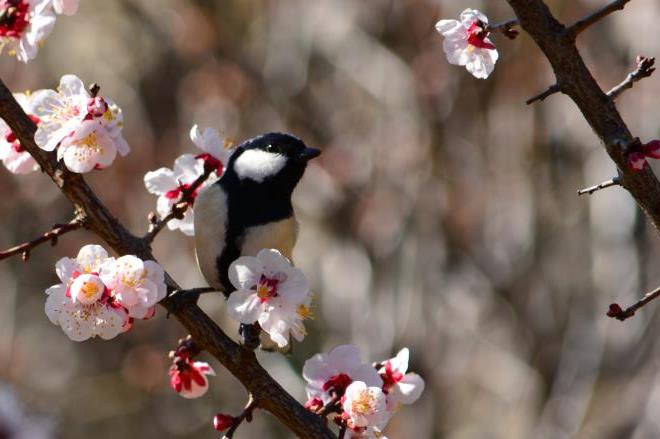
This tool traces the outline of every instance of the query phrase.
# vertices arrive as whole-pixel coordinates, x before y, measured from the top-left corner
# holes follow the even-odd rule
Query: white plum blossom
[[[436,30],[444,36],[443,49],[450,64],[465,66],[470,73],[477,78],[485,79],[492,73],[499,55],[494,44],[488,37],[490,33],[485,28],[488,23],[488,18],[478,10],[472,9],[465,9],[460,16],[460,21],[454,20],[440,20],[436,25]]]
[[[51,0],[0,0],[0,51],[6,49],[11,55],[15,55],[19,61],[26,63],[36,57],[39,46],[52,31],[56,20],[55,14],[50,5]]]
[[[194,362],[188,358],[177,358],[175,362],[170,368],[169,372],[170,378],[170,384],[173,389],[183,397],[189,399],[199,398],[207,392],[209,385],[207,375],[215,376],[215,372],[208,363],[198,361]]]
[[[77,13],[79,6],[79,0],[52,0],[52,5],[54,10],[57,14],[66,15],[73,15]]]
[[[354,345],[340,345],[331,350],[328,354],[317,354],[305,362],[303,369],[303,376],[307,383],[306,390],[309,399],[320,398],[325,405],[334,398],[343,396],[348,386],[355,381],[360,381],[371,387],[381,388],[383,384],[381,377],[373,366],[362,362],[359,348]]]
[[[45,312],[52,323],[59,325],[68,337],[74,341],[82,341],[97,336],[106,339],[111,339],[123,332],[130,324],[127,311],[116,303],[105,286],[100,279],[98,274],[102,265],[113,261],[102,246],[94,245],[88,245],[81,248],[76,259],[68,258],[61,258],[56,265],[56,272],[62,283],[50,287],[45,291],[48,296],[45,306]]]
[[[58,160],[63,160],[69,170],[81,173],[110,166],[117,154],[124,156],[130,152],[130,148],[122,136],[123,116],[120,108],[111,100],[103,97],[90,95],[80,78],[74,75],[65,75],[61,78],[58,90],[43,90],[35,98],[35,107],[41,122],[35,134],[35,141],[43,149],[47,151],[57,150]]]
[[[190,138],[197,147],[203,151],[202,153],[197,155],[196,158],[203,160],[206,166],[215,169],[215,173],[219,178],[222,174],[225,166],[228,162],[233,150],[229,149],[225,146],[225,141],[221,140],[220,136],[217,130],[210,128],[206,128],[202,133],[196,123],[191,129],[190,134]]]
[[[381,367],[378,371],[383,381],[383,391],[387,396],[387,406],[388,410],[393,411],[397,410],[401,404],[412,404],[420,397],[425,387],[425,382],[417,373],[407,373],[409,360],[409,352],[408,348],[402,348],[395,357],[387,360],[383,362]]]
[[[13,132],[1,118],[0,121],[0,159],[8,170],[15,174],[26,174],[38,170],[39,166],[29,153],[25,151]],[[33,98],[35,94],[25,93],[17,93],[13,96],[22,108],[35,124],[39,125],[40,119],[34,113]]]
[[[227,304],[229,316],[243,324],[259,323],[261,327],[280,348],[287,347],[291,334],[300,342],[306,333],[301,321],[312,316],[309,307],[311,293],[308,280],[301,270],[292,266],[289,260],[275,249],[263,249],[255,256],[241,256],[229,266],[229,279],[236,290],[228,298]]]
[[[166,286],[164,280],[164,271],[161,266],[153,261],[143,261],[135,256],[126,255],[101,266],[100,278],[107,287],[112,290],[113,298],[127,310],[130,317],[141,319],[150,318],[155,305],[166,296]]]
[[[349,428],[371,427],[382,428],[386,425],[390,417],[386,404],[386,396],[380,387],[374,386],[369,386],[363,382],[359,381],[355,381],[347,387],[343,400],[342,405]]]
[[[144,178],[145,186],[150,193],[158,195],[157,206],[157,212],[162,219],[171,212],[172,207],[180,201],[182,195],[182,191],[188,189],[204,172],[204,162],[197,159],[191,154],[183,154],[175,161],[173,170],[165,167],[147,173]],[[167,223],[169,229],[174,230],[178,229],[188,236],[194,236],[194,214],[193,205],[185,211],[182,219],[173,219]],[[193,203],[198,191],[217,180],[211,176],[192,194]]]

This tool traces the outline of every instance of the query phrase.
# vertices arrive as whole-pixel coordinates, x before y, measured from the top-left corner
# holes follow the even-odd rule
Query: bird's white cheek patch
[[[250,179],[260,183],[265,179],[276,174],[285,166],[287,158],[283,155],[272,153],[266,151],[254,149],[250,149],[243,152],[236,160],[234,164],[234,168],[237,174],[240,179]]]

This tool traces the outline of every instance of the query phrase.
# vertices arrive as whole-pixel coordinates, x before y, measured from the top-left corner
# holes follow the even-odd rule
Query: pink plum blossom
[[[412,404],[420,397],[425,387],[425,382],[417,373],[407,373],[409,360],[409,352],[408,348],[402,348],[395,357],[387,360],[382,363],[382,367],[378,371],[383,381],[383,391],[387,396],[387,406],[388,410],[393,411],[397,410],[401,404]]]
[[[209,385],[207,375],[215,376],[215,373],[208,363],[199,361],[193,362],[190,358],[184,357],[177,357],[174,363],[170,368],[169,372],[170,378],[170,384],[173,389],[183,397],[189,399],[199,398],[207,392]]]
[[[289,260],[275,249],[263,249],[255,256],[243,256],[234,261],[229,267],[229,279],[236,290],[229,296],[227,305],[229,316],[243,324],[259,323],[261,327],[280,348],[288,346],[290,334],[300,341],[306,335],[302,321],[312,316],[309,307],[311,293],[308,280],[301,270],[292,266]]]
[[[15,174],[26,174],[38,170],[39,166],[29,153],[23,148],[13,132],[1,118],[0,121],[0,159],[8,170]],[[33,105],[34,99],[34,94],[15,93],[14,97],[22,108],[35,124],[40,125],[40,119],[34,113],[35,109]]]
[[[658,159],[660,158],[660,140],[654,140],[641,145],[641,149],[628,153],[627,157],[628,165],[632,170],[637,172],[642,170],[646,164],[647,158]]]
[[[488,18],[478,10],[472,9],[465,9],[460,16],[460,21],[454,20],[440,20],[436,25],[436,30],[444,36],[443,48],[449,63],[456,65],[465,66],[470,73],[477,78],[485,79],[492,73],[499,55],[494,45],[488,37],[490,33],[484,29],[488,22]]]
[[[386,396],[380,387],[374,386],[369,386],[363,382],[359,381],[355,381],[348,386],[342,399],[342,406],[349,428],[360,427],[370,427],[383,428],[389,420],[390,414],[387,409],[386,402]]]
[[[50,6],[50,0],[0,0],[0,12],[4,18],[0,22],[0,50],[7,49],[9,53],[16,56],[19,61],[26,63],[36,57],[41,42],[52,32],[56,19],[55,15]]]
[[[203,132],[199,129],[198,125],[194,125],[191,129],[190,134],[190,138],[197,147],[203,151],[202,153],[197,155],[196,158],[203,160],[206,166],[214,169],[217,176],[220,177],[233,151],[227,148],[221,139],[218,131],[211,128],[206,128]]]

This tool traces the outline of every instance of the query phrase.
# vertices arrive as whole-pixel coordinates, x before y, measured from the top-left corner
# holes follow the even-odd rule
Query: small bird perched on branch
[[[229,160],[224,173],[220,179],[200,192],[195,202],[194,226],[197,261],[203,275],[210,286],[228,296],[233,291],[228,276],[228,270],[231,263],[240,256],[256,256],[260,249],[269,248],[277,249],[290,260],[297,235],[297,225],[291,199],[292,193],[303,175],[308,161],[320,155],[320,150],[307,147],[303,141],[289,134],[268,133],[246,141],[238,147]],[[248,328],[242,326],[241,330],[246,341],[249,337],[244,333]]]

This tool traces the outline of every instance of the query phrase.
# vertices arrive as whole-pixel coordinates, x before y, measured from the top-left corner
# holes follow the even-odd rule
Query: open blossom
[[[52,4],[53,8],[57,14],[68,15],[73,15],[77,13],[79,6],[79,0],[52,0]]]
[[[100,277],[106,286],[111,289],[115,300],[128,311],[130,317],[142,319],[149,318],[153,315],[155,305],[166,296],[166,286],[164,280],[164,270],[155,261],[144,261],[132,255],[127,255],[119,258],[108,264],[104,264],[100,272]]]
[[[36,57],[40,43],[50,34],[54,26],[56,19],[55,15],[50,6],[51,0],[0,0],[0,49],[7,49],[10,54],[15,54],[18,60],[26,63]]]
[[[225,146],[225,142],[221,140],[218,131],[211,128],[206,128],[202,133],[197,124],[191,128],[190,134],[190,138],[197,147],[203,151],[195,157],[204,161],[205,166],[215,169],[215,173],[219,177],[221,176],[225,166],[231,155],[232,151]]]
[[[173,389],[183,397],[189,399],[198,398],[204,395],[207,391],[209,385],[207,375],[215,376],[215,373],[208,363],[199,361],[193,362],[190,358],[184,357],[177,357],[174,362],[169,371],[170,380],[170,384]]]
[[[369,386],[363,382],[359,381],[354,381],[346,389],[342,404],[344,415],[347,419],[349,428],[358,427],[366,427],[371,426],[381,428],[385,426],[390,418],[390,414],[387,409],[386,404],[386,396],[380,387],[374,386]]]
[[[122,135],[123,115],[120,108],[111,100],[100,96],[91,96],[80,79],[74,75],[63,75],[57,92],[53,90],[43,90],[34,100],[41,122],[35,134],[35,141],[43,150],[50,151],[57,149],[58,160],[63,160],[69,170],[81,173],[110,166],[118,153],[124,157],[131,150]]]
[[[628,154],[628,164],[632,170],[637,171],[641,171],[644,167],[646,163],[646,158],[660,159],[660,140],[654,140],[642,145],[638,151],[633,151]]]
[[[317,354],[305,362],[303,369],[303,376],[307,383],[306,390],[309,399],[320,398],[326,405],[333,397],[342,397],[349,385],[355,381],[360,381],[371,387],[382,387],[383,381],[374,367],[361,361],[359,348],[354,345],[340,345],[331,350],[328,354]]]
[[[401,404],[412,404],[420,397],[425,387],[425,382],[417,373],[407,373],[409,360],[409,352],[408,348],[402,348],[395,357],[387,360],[382,363],[382,367],[378,371],[383,381],[383,391],[387,396],[387,406],[388,410],[393,411],[397,410]]]
[[[16,174],[24,174],[32,172],[39,169],[39,166],[29,153],[23,148],[13,132],[1,118],[0,120],[0,159],[9,171]],[[40,119],[34,113],[33,99],[34,94],[15,93],[14,96],[18,103],[35,124],[39,125]]]
[[[487,78],[493,70],[499,55],[494,45],[488,37],[490,33],[484,29],[488,23],[487,17],[479,11],[474,9],[465,9],[460,16],[460,21],[454,20],[440,20],[436,25],[436,30],[444,36],[443,48],[447,58],[451,64],[464,66],[473,76],[483,79]]]
[[[228,298],[228,313],[234,319],[244,324],[259,323],[261,327],[280,348],[288,346],[290,334],[300,341],[305,335],[303,320],[312,316],[309,308],[310,294],[309,282],[301,270],[292,266],[289,260],[275,249],[263,249],[255,256],[243,256],[234,261],[229,268],[229,279],[236,290]]]
[[[164,167],[147,173],[144,178],[145,186],[150,193],[158,195],[157,206],[157,212],[161,218],[167,216],[174,205],[180,201],[183,191],[189,188],[194,181],[204,173],[204,163],[190,154],[183,154],[175,161],[173,170]],[[172,230],[178,229],[188,236],[194,235],[194,204],[185,211],[182,219],[173,219],[168,222],[168,227]],[[209,177],[191,196],[193,202],[200,189],[216,181],[214,177]]]
[[[45,312],[52,323],[59,325],[70,339],[76,341],[82,341],[97,336],[106,339],[112,339],[130,327],[130,320],[127,311],[113,299],[109,291],[105,286],[98,275],[102,265],[113,261],[102,246],[94,245],[88,245],[81,248],[76,259],[68,258],[61,258],[56,265],[56,272],[62,283],[51,287],[45,291],[48,295],[45,307]]]

